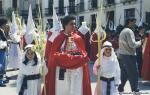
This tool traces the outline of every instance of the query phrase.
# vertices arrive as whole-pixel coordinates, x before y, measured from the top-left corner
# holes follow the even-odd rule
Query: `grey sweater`
[[[120,34],[119,39],[119,54],[128,55],[136,55],[136,48],[140,47],[141,45],[141,41],[137,41],[136,43],[135,38],[134,32],[130,29],[129,28],[125,28],[125,30],[124,28]]]

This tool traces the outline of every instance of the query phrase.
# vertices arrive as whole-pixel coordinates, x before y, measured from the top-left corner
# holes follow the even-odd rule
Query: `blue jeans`
[[[136,60],[136,56],[128,55],[124,55],[120,54],[119,59],[120,66],[121,70],[121,84],[118,89],[120,91],[118,92],[123,92],[124,91],[124,87],[127,81],[128,79],[131,87],[131,90],[135,92],[139,92],[138,83],[138,72]]]
[[[5,73],[6,60],[6,51],[4,50],[0,50],[0,82],[3,78],[3,76]]]

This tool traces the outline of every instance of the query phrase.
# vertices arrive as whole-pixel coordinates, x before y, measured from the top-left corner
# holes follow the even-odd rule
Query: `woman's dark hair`
[[[70,16],[65,16],[62,21],[63,28],[65,29],[65,27],[70,21],[75,20],[75,17],[73,16],[68,15]]]
[[[125,27],[127,27],[128,26],[130,22],[136,21],[136,19],[134,18],[128,18],[125,22]]]
[[[33,66],[36,66],[38,62],[37,54],[34,52],[35,55],[33,59],[35,63],[34,62]],[[27,55],[25,55],[25,61],[24,59],[23,64],[27,65],[29,61],[27,57]]]
[[[0,27],[3,25],[7,24],[7,19],[0,19]]]

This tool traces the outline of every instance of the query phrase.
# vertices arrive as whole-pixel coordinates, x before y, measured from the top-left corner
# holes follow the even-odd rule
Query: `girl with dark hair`
[[[18,95],[40,95],[40,90],[41,92],[40,88],[41,86],[40,79],[40,73],[41,61],[40,57],[37,52],[35,52],[33,48],[35,46],[33,45],[29,44],[31,45],[27,45],[25,49],[26,50],[25,53],[24,60],[20,67],[20,68],[17,81],[17,91]]]

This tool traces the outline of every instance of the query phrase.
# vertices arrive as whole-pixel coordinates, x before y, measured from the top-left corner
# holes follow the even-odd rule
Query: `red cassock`
[[[45,82],[46,88],[46,95],[55,95],[55,82],[56,78],[55,80],[56,72],[56,67],[59,66],[62,68],[69,69],[75,69],[79,67],[83,67],[83,95],[92,95],[91,91],[90,74],[89,76],[88,61],[89,61],[85,48],[84,42],[80,36],[75,33],[72,34],[73,39],[81,53],[81,55],[72,55],[64,53],[61,53],[59,52],[62,45],[65,39],[67,39],[67,37],[62,31],[55,39],[52,45],[49,58],[48,65],[48,73],[46,77],[46,84]],[[45,95],[43,89],[42,95]]]
[[[92,40],[91,44],[91,49],[90,60],[94,62],[95,62],[97,58],[96,54],[97,56],[98,50],[98,43],[96,42],[94,42]],[[93,39],[91,39],[95,41],[96,39],[97,41],[97,34],[95,33],[93,33],[92,36]]]
[[[150,36],[149,34],[145,48],[144,54],[143,57],[143,61],[142,72],[142,76],[144,80],[149,80],[150,82]]]
[[[49,41],[50,36],[51,38],[52,32],[50,30],[47,35],[48,35],[46,44],[45,53],[45,58],[47,61],[49,56],[52,43],[53,42]]]
[[[79,31],[78,33],[82,38],[84,41],[87,53],[88,53],[88,57],[90,57],[90,35],[89,30],[85,35],[83,34]]]

